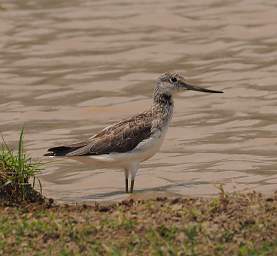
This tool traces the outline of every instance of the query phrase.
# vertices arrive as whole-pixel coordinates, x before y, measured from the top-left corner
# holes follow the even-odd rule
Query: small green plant
[[[18,149],[16,153],[8,146],[2,137],[2,143],[0,149],[0,195],[11,198],[16,198],[19,200],[25,200],[30,190],[30,188],[34,188],[36,182],[38,182],[40,190],[41,192],[41,182],[36,176],[41,170],[41,163],[34,163],[28,155],[24,153],[23,141],[24,129],[22,129],[20,135],[18,145]]]
[[[197,241],[196,239],[198,235],[199,229],[198,225],[190,225],[184,230],[189,242],[190,248],[190,255],[192,256],[196,256],[195,248],[197,243]]]

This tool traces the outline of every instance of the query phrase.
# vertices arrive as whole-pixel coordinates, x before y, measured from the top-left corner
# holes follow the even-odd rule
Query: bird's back
[[[99,155],[113,153],[124,153],[130,151],[136,147],[139,143],[151,136],[152,123],[154,119],[152,111],[147,111],[142,113],[114,124],[105,128],[95,135],[91,137],[86,141],[64,146],[53,147],[48,149],[48,153],[45,155],[52,156],[70,156],[93,155]]]

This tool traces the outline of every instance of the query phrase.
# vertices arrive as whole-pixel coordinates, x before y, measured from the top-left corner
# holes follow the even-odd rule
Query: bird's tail
[[[47,153],[43,155],[46,156],[65,156],[69,153],[77,149],[76,147],[64,146],[59,146],[57,147],[49,148]]]

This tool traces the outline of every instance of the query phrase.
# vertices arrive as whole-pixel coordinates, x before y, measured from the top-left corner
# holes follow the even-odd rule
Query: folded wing
[[[70,156],[93,155],[99,155],[112,153],[116,152],[119,153],[123,153],[129,151],[133,149],[141,142],[146,139],[150,137],[151,133],[152,121],[152,115],[151,110],[138,115],[115,124],[104,129],[100,132],[86,141],[65,146],[61,146],[48,149],[49,153],[45,154],[52,156]]]

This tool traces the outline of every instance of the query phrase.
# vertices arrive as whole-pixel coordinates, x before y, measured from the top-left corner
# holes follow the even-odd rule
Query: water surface
[[[85,139],[105,126],[149,107],[155,79],[162,73],[168,71],[177,71],[186,76],[189,82],[217,90],[224,90],[224,95],[210,95],[193,92],[181,93],[175,100],[175,114],[166,139],[159,153],[142,165],[136,180],[136,190],[140,192],[163,191],[173,194],[211,196],[219,192],[215,184],[223,184],[227,191],[246,191],[254,189],[266,193],[276,191],[277,175],[277,120],[276,116],[277,94],[276,86],[277,76],[277,39],[276,35],[277,17],[277,2],[273,0],[218,1],[213,0],[197,1],[190,0],[110,1],[67,0],[61,1],[10,0],[0,2],[0,93],[0,131],[10,143],[17,141],[20,129],[24,124],[26,135],[26,149],[36,158],[41,158],[48,147]],[[68,201],[103,200],[124,198],[124,176],[121,170],[114,169],[106,170],[87,164],[65,159],[49,162],[40,177],[42,181],[45,194],[59,200]]]

